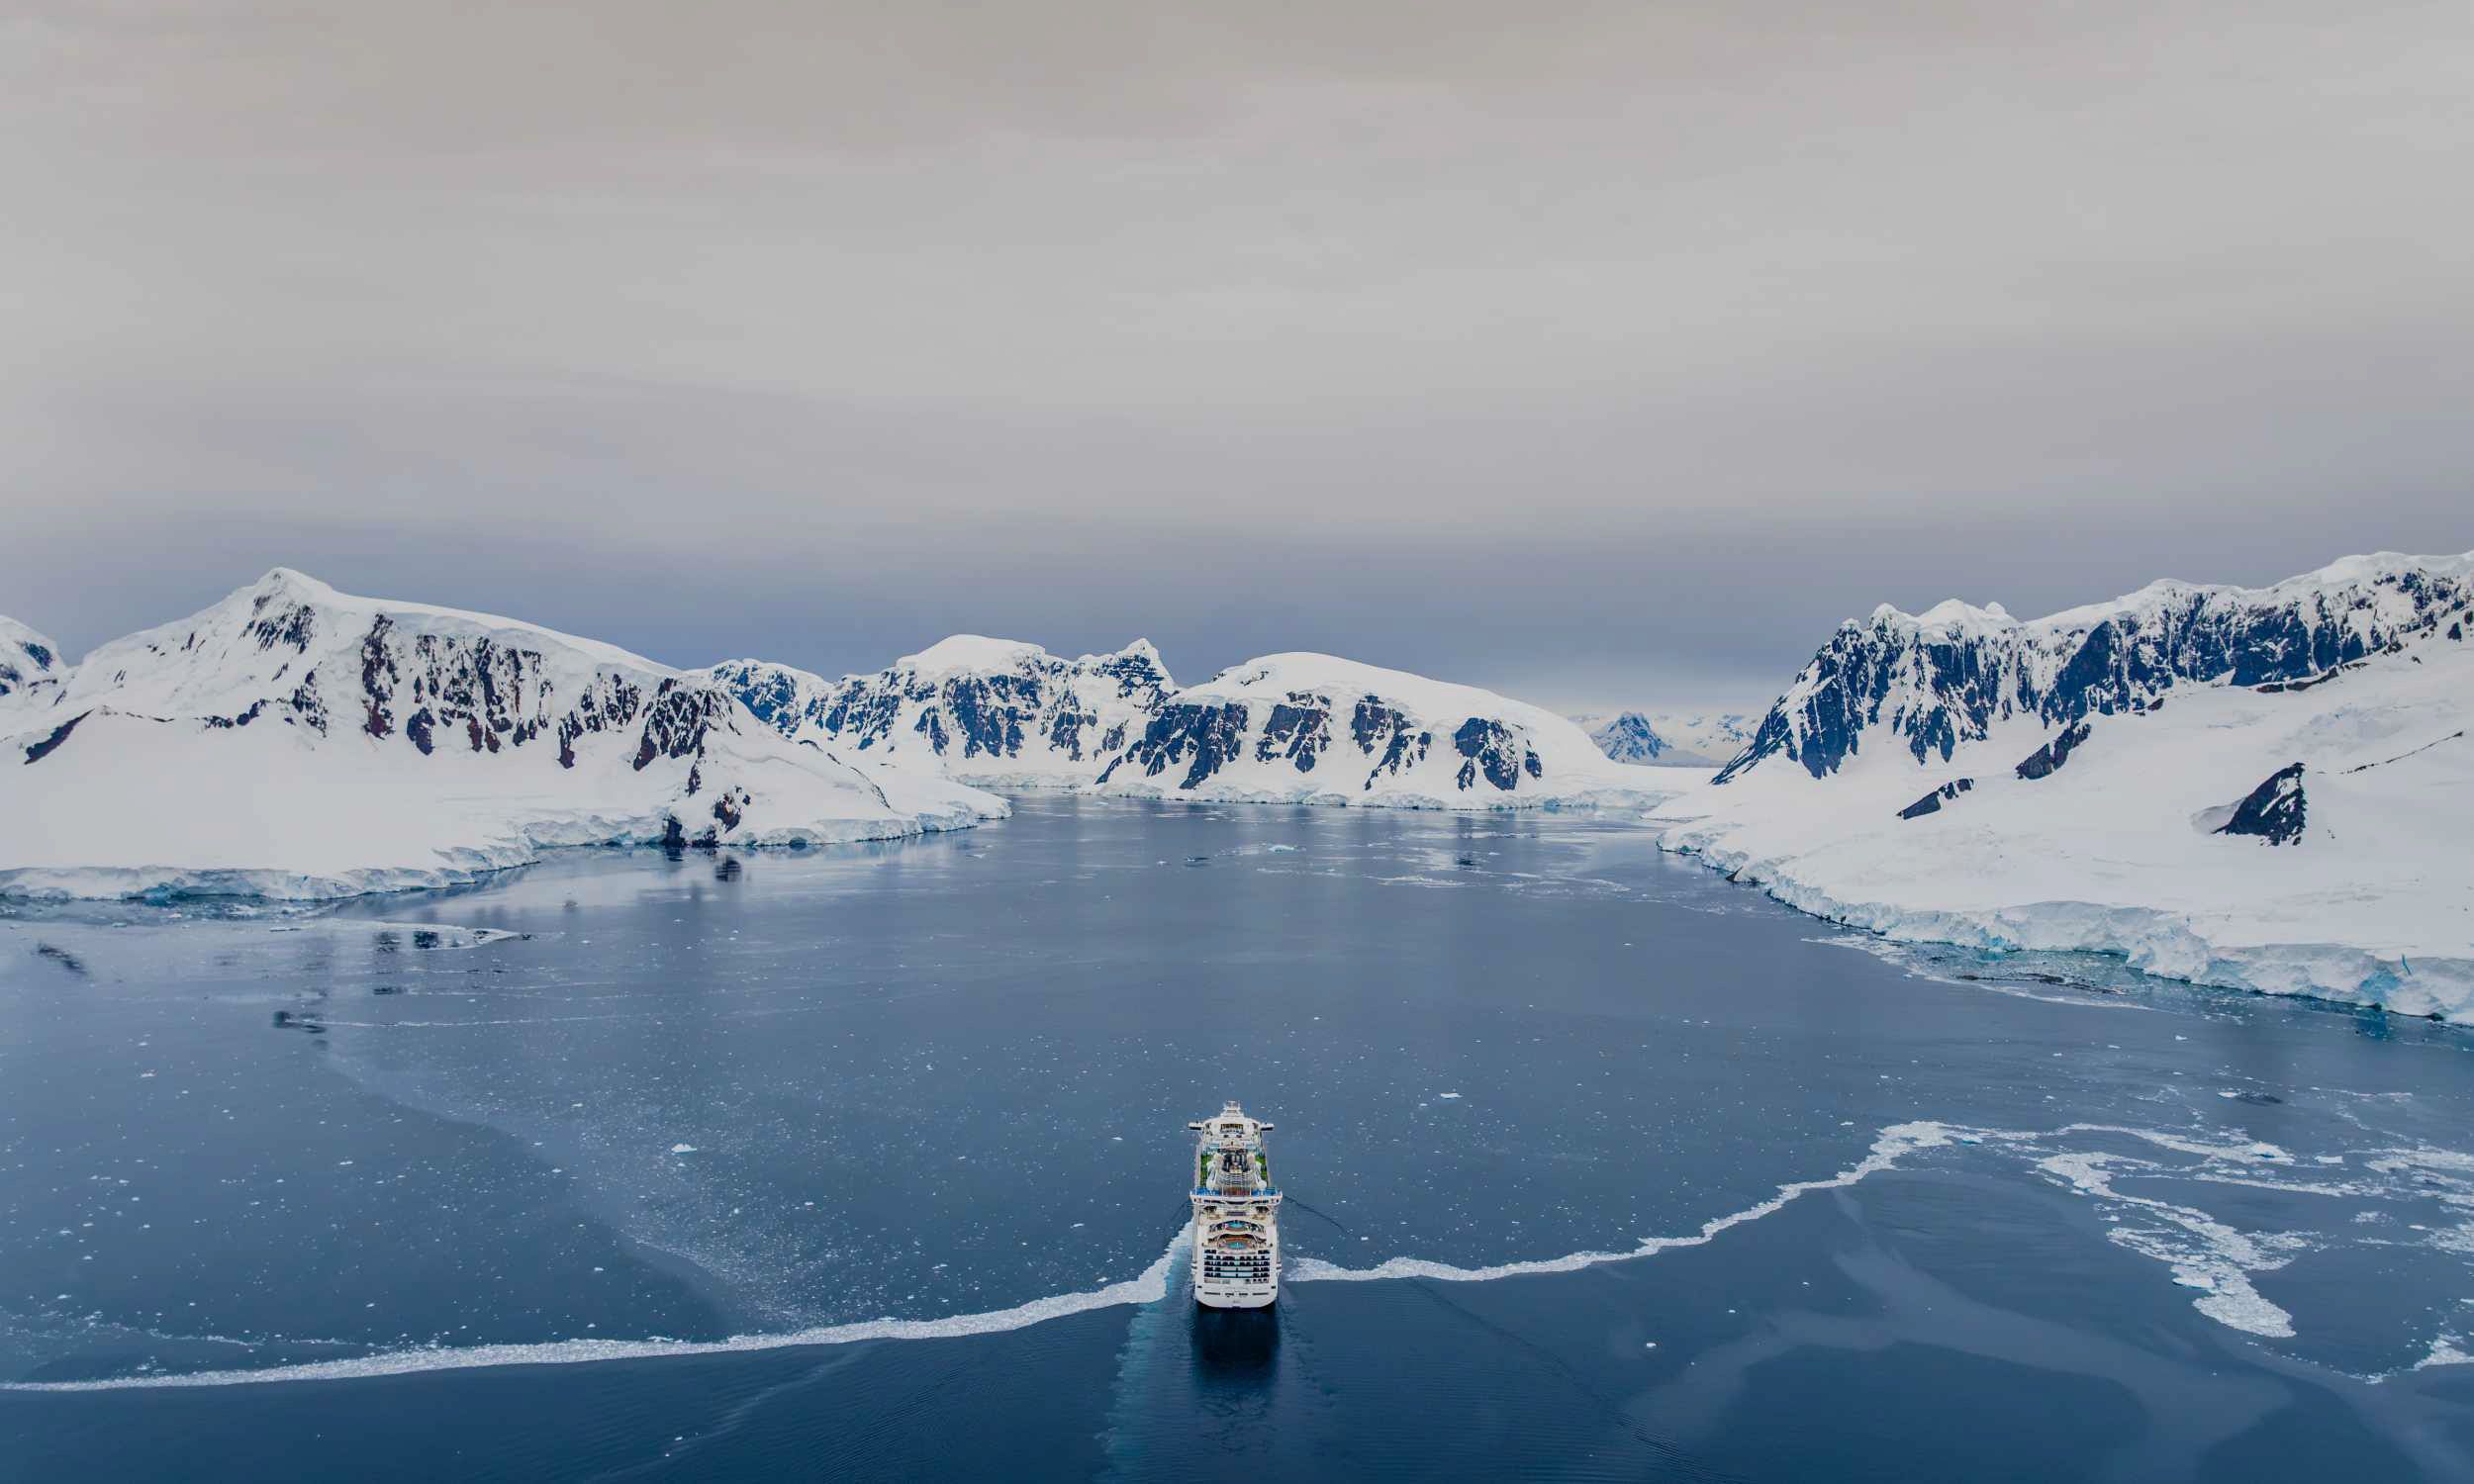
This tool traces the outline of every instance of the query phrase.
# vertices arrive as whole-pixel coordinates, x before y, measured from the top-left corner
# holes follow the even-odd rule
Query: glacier
[[[2474,553],[2448,557],[2359,556],[2262,590],[2161,583],[2123,599],[2022,623],[1997,607],[1947,603],[1918,616],[1886,608],[1842,628],[1782,696],[1742,757],[1655,811],[1664,848],[1690,854],[1794,907],[1895,939],[1953,943],[1991,951],[2055,950],[2115,953],[2146,973],[2223,987],[2317,997],[2449,1019],[2474,1014]],[[2251,832],[2229,828],[2250,800],[2274,814]]]
[[[198,614],[107,644],[47,686],[48,694],[0,712],[0,817],[11,825],[0,863],[0,895],[50,898],[197,893],[316,898],[455,882],[535,860],[546,848],[607,844],[809,846],[960,828],[1007,813],[1003,800],[928,770],[843,757],[762,727],[719,686],[608,645],[493,615],[348,595],[280,567]]]

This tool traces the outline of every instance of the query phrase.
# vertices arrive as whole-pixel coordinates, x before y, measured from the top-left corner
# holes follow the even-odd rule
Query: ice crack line
[[[2218,1323],[2268,1339],[2294,1336],[2293,1316],[2258,1293],[2252,1275],[2281,1268],[2312,1244],[2310,1233],[2245,1233],[2200,1209],[2121,1189],[2125,1178],[2151,1177],[2254,1186],[2301,1194],[2435,1200],[2459,1211],[2474,1210],[2474,1156],[2439,1150],[2357,1151],[2378,1180],[2305,1178],[2288,1151],[2258,1141],[2078,1122],[2047,1131],[1993,1130],[1920,1119],[1882,1127],[1862,1159],[1830,1176],[1781,1184],[1769,1198],[1705,1222],[1691,1234],[1645,1237],[1633,1247],[1471,1267],[1404,1255],[1358,1269],[1303,1255],[1286,1265],[1293,1282],[1370,1281],[1414,1278],[1460,1283],[1558,1273],[1710,1244],[1730,1229],[1763,1218],[1814,1192],[1850,1187],[1926,1153],[1961,1146],[1994,1149],[2021,1159],[2042,1178],[2089,1197],[2107,1210],[2110,1241],[2166,1265],[2177,1283],[2200,1291],[2193,1307]],[[360,1378],[510,1365],[564,1364],[746,1352],[885,1340],[928,1340],[1003,1332],[1113,1306],[1154,1304],[1167,1297],[1172,1265],[1191,1230],[1188,1226],[1142,1273],[1104,1287],[1039,1298],[1006,1309],[929,1319],[881,1319],[708,1342],[581,1340],[392,1350],[350,1358],[264,1367],[0,1384],[10,1391],[74,1391],[237,1385]],[[2130,1142],[2197,1161],[2184,1165],[2113,1151],[2058,1147],[2090,1137]],[[2431,1245],[2455,1252],[2448,1242],[2474,1226],[2441,1232]],[[2313,1173],[2330,1173],[2325,1159]]]

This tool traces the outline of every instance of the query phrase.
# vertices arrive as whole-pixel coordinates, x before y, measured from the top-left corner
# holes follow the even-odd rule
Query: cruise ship
[[[1196,1303],[1214,1309],[1266,1308],[1277,1300],[1280,1270],[1278,1217],[1282,1196],[1272,1181],[1263,1138],[1275,1125],[1247,1116],[1237,1102],[1231,1100],[1216,1117],[1188,1124],[1198,1136],[1192,1192],[1193,1232],[1192,1276]]]

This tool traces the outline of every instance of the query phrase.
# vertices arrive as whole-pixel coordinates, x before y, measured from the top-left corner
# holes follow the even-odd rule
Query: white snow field
[[[547,847],[613,843],[801,845],[887,838],[965,826],[1008,811],[1003,801],[926,771],[848,761],[767,730],[717,687],[611,646],[487,614],[349,596],[281,568],[197,615],[105,645],[73,669],[48,703],[0,712],[0,895],[101,897],[176,892],[314,898],[450,882],[535,859]]]
[[[1948,603],[1918,618],[1888,610],[1841,632],[1840,657],[1857,629],[1933,659],[1867,688],[1844,756],[1827,771],[1782,749],[1660,808],[1666,848],[1693,853],[1798,908],[1896,938],[2010,950],[2089,950],[2123,954],[2139,970],[2204,983],[2371,1004],[2410,1014],[2474,1015],[2474,641],[2466,607],[2469,558],[2357,558],[2268,590],[2197,590],[2164,584],[2129,599],[2023,624],[1998,611]],[[2163,614],[2178,643],[2193,630],[2180,616],[2208,609],[2305,613],[2307,632],[2331,621],[2369,639],[2362,654],[2296,681],[2147,680],[2130,708],[2079,714],[2085,733],[2050,772],[2019,767],[2074,726],[2051,685],[2024,680],[1978,690],[1995,700],[1950,722],[1954,688],[1930,684],[1930,675],[2032,674],[2037,653],[2066,656],[2105,623],[2134,638]],[[1783,738],[1849,712],[1805,703],[1862,668],[1825,650],[1771,715]],[[2220,833],[2243,799],[2298,763],[2300,811],[2275,813],[2265,833]],[[1935,807],[1902,818],[1931,793]]]

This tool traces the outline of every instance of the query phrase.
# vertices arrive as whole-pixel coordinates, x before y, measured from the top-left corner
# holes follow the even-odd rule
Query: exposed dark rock
[[[375,738],[384,738],[392,732],[392,715],[388,704],[399,677],[392,650],[387,640],[393,625],[388,615],[380,614],[374,621],[361,646],[362,664],[361,676],[366,704],[365,732]]]
[[[209,728],[228,729],[247,726],[262,714],[265,701],[261,698],[231,717],[209,716],[202,718]]]
[[[2162,584],[2079,626],[1924,623],[1887,610],[1841,626],[1763,718],[1751,744],[1716,776],[1722,785],[1774,756],[1792,759],[1817,778],[1834,772],[1879,730],[1921,762],[1986,736],[1997,720],[2028,715],[2059,727],[2091,715],[2156,708],[2164,692],[2190,681],[2287,689],[2320,684],[2341,668],[2396,648],[2461,612],[2473,583],[2409,567],[2378,572],[2324,588],[2247,593]]]
[[[2271,775],[2237,804],[2232,817],[2217,833],[2259,837],[2274,846],[2300,841],[2305,828],[2307,808],[2303,785],[2304,765],[2297,761]]]
[[[260,594],[254,602],[252,611],[256,615],[244,630],[246,635],[256,640],[261,650],[270,650],[281,645],[305,654],[315,631],[315,614],[306,603],[277,607],[270,612],[268,608],[273,594]]]
[[[1972,780],[1963,778],[1943,785],[1899,811],[1899,818],[1912,819],[1939,812],[1946,802],[1972,789]]]
[[[1500,722],[1489,718],[1473,716],[1466,719],[1454,734],[1454,746],[1466,760],[1457,777],[1458,787],[1465,790],[1472,788],[1478,774],[1499,790],[1510,791],[1517,788],[1526,753],[1516,734]]]
[[[323,735],[327,730],[327,712],[313,675],[298,686],[285,702],[291,713],[289,719],[307,726]]]
[[[91,711],[70,718],[59,725],[42,740],[27,747],[25,751],[24,762],[29,765],[39,762],[61,746]]]
[[[663,679],[645,712],[643,730],[633,766],[639,772],[659,757],[680,758],[701,752],[709,729],[725,720],[732,701],[719,691],[674,679]]]
[[[1025,678],[1007,673],[985,676],[961,676],[948,680],[943,687],[944,709],[952,715],[961,740],[963,756],[1019,757],[1023,739],[1022,719],[1026,711],[1035,709],[1039,698],[1038,687]],[[936,750],[944,751],[941,739]]]
[[[2090,736],[2092,728],[2088,722],[2081,720],[2066,727],[2016,766],[2017,778],[2030,781],[2046,778],[2062,767],[2072,752]]]
[[[1380,751],[1362,788],[1372,790],[1378,779],[1386,774],[1395,776],[1423,761],[1433,744],[1432,732],[1417,728],[1406,714],[1376,697],[1360,697],[1353,710],[1352,733],[1361,749],[1369,753]]]
[[[1068,662],[1027,648],[1012,657],[1009,668],[928,675],[898,666],[871,676],[853,676],[819,690],[813,679],[782,667],[741,661],[714,667],[714,677],[763,722],[789,737],[810,730],[864,750],[890,739],[906,704],[918,711],[911,728],[940,756],[957,750],[962,758],[1021,758],[1028,743],[1079,762],[1115,754],[1126,744],[1127,731],[1122,721],[1110,726],[1105,737],[1094,737],[1102,717],[1084,697],[1102,688],[1149,713],[1167,694],[1169,681],[1150,646],[1139,643],[1118,654]]]
[[[1299,773],[1312,772],[1319,752],[1330,744],[1329,714],[1324,702],[1312,694],[1297,693],[1273,707],[1257,746],[1257,761],[1269,762],[1282,755],[1290,759]]]
[[[1240,701],[1226,704],[1181,703],[1166,706],[1145,728],[1143,735],[1107,766],[1098,779],[1103,785],[1120,768],[1133,763],[1148,777],[1157,777],[1177,763],[1189,764],[1187,775],[1178,787],[1190,790],[1242,755],[1248,708]]]

